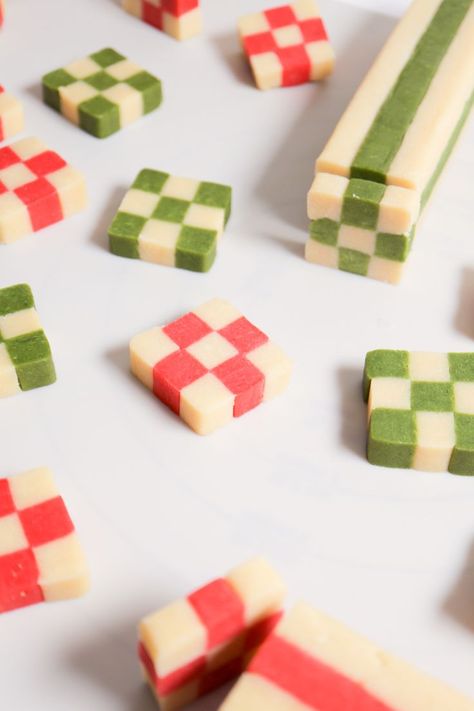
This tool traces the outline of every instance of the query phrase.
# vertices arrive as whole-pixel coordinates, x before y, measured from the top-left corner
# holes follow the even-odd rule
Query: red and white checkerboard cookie
[[[125,10],[152,26],[163,31],[178,40],[184,40],[192,37],[200,33],[202,29],[202,18],[200,4],[200,0],[122,0],[122,5]]]
[[[143,619],[139,628],[139,656],[142,670],[163,711],[174,711],[240,674],[251,656],[269,634],[280,619],[285,587],[279,575],[264,558],[255,558],[235,568],[224,577],[211,582],[184,598],[172,603]]]
[[[5,91],[4,87],[0,84],[0,142],[15,135],[24,129],[24,119],[23,106],[17,98]]]
[[[26,138],[0,149],[0,243],[10,243],[30,233],[57,222],[83,209],[87,203],[84,176],[69,165],[56,153],[50,150],[37,138]]]
[[[248,56],[258,89],[264,89],[294,85],[321,79],[332,72],[334,61],[334,53],[328,41],[328,37],[315,0],[296,0],[293,4],[287,5],[242,17],[239,21],[239,32],[244,51]]]
[[[43,601],[52,601],[82,596],[88,590],[88,574],[84,556],[63,500],[58,493],[50,470],[42,468],[29,471],[14,477],[0,479],[0,613]]]
[[[252,324],[231,304],[221,299],[214,299],[164,327],[156,327],[133,338],[130,345],[131,371],[198,434],[207,434],[281,392],[287,386],[291,372],[291,363],[282,351],[261,331]]]

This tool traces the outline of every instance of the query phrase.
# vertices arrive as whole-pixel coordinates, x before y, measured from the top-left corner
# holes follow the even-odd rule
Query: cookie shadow
[[[474,268],[470,267],[466,267],[462,269],[459,290],[457,311],[454,318],[454,327],[460,333],[470,338],[474,338]]]
[[[217,55],[224,60],[235,80],[247,86],[251,86],[256,90],[250,67],[247,60],[242,51],[237,32],[228,32],[211,37],[210,42]]]
[[[127,189],[125,186],[116,186],[110,193],[106,199],[101,212],[101,216],[91,234],[91,242],[103,250],[109,251],[108,246],[108,230],[118,209],[118,207]]]
[[[474,597],[474,539],[468,550],[464,566],[453,588],[449,593],[442,606],[443,612],[446,614],[459,625],[470,632],[474,634],[474,607],[473,603]]]
[[[343,446],[357,455],[361,458],[366,459],[367,420],[366,405],[362,396],[361,371],[355,368],[344,367],[337,370],[337,377],[340,400],[339,410],[341,419],[340,432],[340,441]]]

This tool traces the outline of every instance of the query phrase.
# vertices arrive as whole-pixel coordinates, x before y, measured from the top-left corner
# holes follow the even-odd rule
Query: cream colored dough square
[[[125,126],[135,121],[143,115],[143,99],[141,93],[129,85],[124,83],[120,83],[107,89],[100,94],[104,97],[119,106],[120,125],[121,127]]]
[[[232,420],[235,397],[233,393],[225,387],[223,383],[210,372],[203,376],[181,390],[180,397],[180,416],[196,433],[203,435],[209,434],[218,428]]]
[[[0,119],[3,129],[4,138],[10,137],[24,130],[24,114],[23,107],[19,100],[7,92],[0,93]]]
[[[106,73],[119,81],[124,81],[137,74],[143,71],[142,68],[130,60],[128,59],[124,59],[106,68]]]
[[[271,30],[269,23],[264,13],[259,12],[247,15],[240,18],[238,22],[239,31],[242,37],[260,33],[267,32]]]
[[[305,250],[305,259],[310,262],[333,268],[338,268],[338,248],[331,246],[322,244],[310,238],[306,243]]]
[[[231,584],[243,602],[245,610],[245,621],[247,625],[252,625],[267,616],[281,609],[286,592],[286,587],[280,576],[263,557],[255,557],[230,571],[225,578]]]
[[[224,209],[192,203],[188,209],[183,222],[186,225],[203,229],[217,231],[219,237],[224,229],[225,221],[225,213]]]
[[[58,171],[48,174],[47,179],[56,189],[58,193],[64,218],[72,215],[84,209],[87,205],[87,193],[85,181],[83,175],[70,166],[66,165]]]
[[[450,382],[449,358],[447,354],[426,352],[411,352],[409,355],[409,375],[412,381],[439,382]]]
[[[338,235],[338,247],[355,250],[371,256],[374,254],[376,245],[376,232],[348,225],[341,224]]]
[[[193,201],[201,182],[193,179],[173,176],[171,174],[167,179],[162,189],[161,194],[163,196],[172,197],[178,199],[189,201]]]
[[[172,341],[160,327],[155,327],[132,338],[129,348],[130,352],[130,363],[132,373],[151,390],[153,389],[153,369],[156,363],[179,349],[178,345]]]
[[[153,662],[157,675],[162,677],[205,654],[207,642],[207,630],[188,601],[183,599],[172,603],[143,619],[139,626],[139,636]]]
[[[4,184],[7,189],[12,191],[19,187],[36,180],[37,176],[22,163],[16,163],[0,171],[0,182]]]
[[[276,54],[272,52],[268,52],[250,56],[250,63],[255,79],[256,84],[259,89],[265,90],[281,86],[282,82],[282,66]]]
[[[265,375],[265,381],[263,399],[266,401],[276,396],[285,390],[289,383],[292,371],[292,362],[278,346],[269,340],[268,342],[250,352],[246,357],[254,365]]]
[[[403,274],[404,266],[404,262],[400,262],[379,257],[374,256],[370,258],[367,274],[368,277],[392,284],[398,284],[400,281]]]
[[[315,220],[323,218],[327,218],[337,222],[341,221],[342,208],[343,198],[349,182],[347,178],[329,173],[318,173],[315,177],[307,197],[307,212],[310,219]]]
[[[181,225],[174,223],[159,220],[151,219],[144,226],[140,234],[138,242],[139,257],[143,260],[168,266],[174,266],[176,247],[181,229]]]
[[[72,62],[64,67],[64,70],[76,79],[83,79],[103,70],[101,66],[89,57],[87,57]]]
[[[72,122],[79,125],[79,105],[83,102],[96,96],[100,93],[97,90],[88,84],[82,81],[78,81],[65,87],[59,87],[60,105],[61,113]]]
[[[238,354],[238,352],[229,341],[216,332],[212,332],[190,346],[186,350],[206,368],[210,370],[230,359]]]
[[[163,30],[177,40],[186,40],[202,32],[202,16],[200,7],[197,8],[185,13],[178,18],[167,12],[163,12]]]
[[[313,81],[321,80],[333,72],[335,56],[333,48],[329,42],[322,40],[320,41],[312,42],[305,44],[305,49],[310,59],[311,63],[310,80]]]
[[[39,571],[39,577],[38,581],[46,601],[54,601],[79,597],[85,594],[89,588],[89,575],[83,551],[75,532],[65,537],[35,548],[34,552]]]
[[[304,38],[298,25],[294,24],[295,25],[290,25],[273,30],[273,35],[278,47],[283,48],[296,45],[300,45],[304,43]]]
[[[261,677],[251,673],[246,672],[239,680],[219,708],[219,711],[314,711],[308,706],[299,702],[296,698],[287,693],[271,682]]]
[[[23,530],[19,517],[17,513],[13,513],[11,514],[0,518],[0,556],[5,555],[28,548],[28,542]]]
[[[47,468],[37,468],[22,473],[9,479],[10,490],[16,507],[19,510],[38,504],[58,496],[58,491],[54,482],[52,472]]]
[[[407,379],[391,377],[381,377],[379,378],[374,378],[371,383],[369,395],[368,406],[369,416],[376,408],[381,408],[411,410],[411,381]]]
[[[413,464],[414,469],[425,471],[447,471],[452,452],[456,439],[454,417],[453,413],[441,412],[416,412],[417,444]]]
[[[32,225],[28,210],[26,206],[14,192],[8,192],[0,195],[0,243],[10,243],[32,232]]]
[[[8,314],[4,316],[0,316],[0,334],[5,340],[10,339],[23,334],[33,332],[41,329],[41,323],[36,309],[32,307],[33,308],[26,309]]]
[[[34,137],[28,137],[15,142],[14,145],[14,150],[21,160],[25,161],[40,153],[41,153],[49,149],[40,139]]]
[[[320,17],[321,15],[319,8],[315,0],[295,0],[292,5],[295,14],[298,20],[301,21],[309,19],[313,19],[315,17]]]
[[[142,17],[142,0],[122,0],[122,6],[124,10],[137,17],[141,19]]]
[[[416,191],[391,185],[388,185],[380,203],[377,228],[377,232],[393,234],[404,234],[408,233],[416,222],[419,215],[420,207],[420,202],[419,195]]]
[[[5,345],[4,343],[0,343],[0,398],[11,396],[20,392],[20,388],[15,368],[11,360]]]
[[[454,382],[455,412],[462,414],[474,414],[474,382]]]
[[[119,212],[123,212],[147,218],[150,218],[157,206],[160,198],[156,194],[137,189],[131,188],[126,194],[119,207]]]
[[[241,312],[230,303],[223,299],[215,298],[193,310],[193,313],[203,320],[212,330],[220,330],[242,317]]]

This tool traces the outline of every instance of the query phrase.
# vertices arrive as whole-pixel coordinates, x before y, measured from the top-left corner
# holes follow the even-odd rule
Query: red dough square
[[[300,84],[309,81],[311,68],[310,61],[304,45],[278,48],[278,55],[281,61],[283,68],[283,75],[282,80],[283,86],[288,86]]]
[[[268,337],[244,317],[242,317],[220,330],[220,334],[230,342],[240,353],[245,354],[264,344],[268,341]]]
[[[14,151],[9,147],[5,147],[0,150],[0,170],[10,167],[10,166],[20,162],[20,159]]]
[[[225,642],[236,635],[245,628],[244,609],[242,601],[232,587],[225,579],[221,578],[206,585],[188,596],[188,600],[205,626],[208,634],[207,647],[211,649]]]
[[[254,55],[263,53],[276,51],[277,47],[273,34],[269,32],[263,32],[261,33],[255,34],[244,38],[244,49],[248,55]]]
[[[19,187],[14,190],[17,196],[27,205],[34,231],[38,230],[49,225],[62,220],[63,216],[61,205],[56,189],[45,178],[41,177],[36,180]]]
[[[206,335],[211,332],[211,328],[193,313],[189,313],[166,326],[162,330],[181,348],[186,348]]]
[[[296,18],[292,8],[288,5],[263,11],[272,29],[275,29],[296,23]]]
[[[234,406],[233,417],[239,417],[262,402],[265,382],[264,376],[255,366],[242,356],[238,355],[214,369],[213,372],[224,384],[230,391],[236,395]]]
[[[162,29],[163,25],[162,20],[162,8],[158,6],[154,5],[149,2],[145,0],[143,3],[143,20],[147,23],[157,28],[158,29]]]
[[[25,161],[25,165],[38,176],[43,176],[56,171],[66,166],[66,163],[56,152],[48,150],[33,157]]]
[[[206,368],[202,365],[185,350],[180,350],[170,355],[157,363],[154,368],[153,373],[154,393],[175,412],[179,415],[180,401],[180,393],[182,389],[207,373]]]
[[[33,547],[40,546],[52,541],[63,537],[73,532],[74,527],[66,508],[62,498],[58,496],[31,507],[19,511],[19,515],[24,531],[29,543]]]
[[[0,612],[4,612],[43,601],[43,596],[40,588],[37,584],[39,573],[33,552],[30,548],[0,557]]]
[[[328,38],[324,25],[321,18],[315,18],[317,19],[312,19],[301,22],[299,25],[304,38],[304,41],[308,43],[318,41],[326,41]]]
[[[0,517],[8,515],[15,511],[15,507],[11,493],[9,484],[8,480],[5,478],[0,480]]]
[[[178,17],[194,9],[199,6],[199,0],[162,0],[162,9],[167,12],[177,17]]]

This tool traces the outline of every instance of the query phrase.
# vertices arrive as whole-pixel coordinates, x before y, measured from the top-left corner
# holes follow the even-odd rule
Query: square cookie
[[[198,434],[207,434],[283,391],[289,382],[291,371],[291,363],[284,353],[261,331],[251,323],[230,302],[215,298],[166,326],[153,328],[133,338],[130,344],[131,371],[161,400],[177,414]]]
[[[202,32],[202,17],[200,5],[200,0],[122,0],[122,6],[126,11],[150,25],[168,34],[178,40],[188,39]]]
[[[0,142],[19,133],[24,130],[24,116],[23,107],[21,103],[18,99],[8,92],[0,84]]]
[[[57,70],[47,74],[42,78],[43,98],[44,102],[89,133],[99,138],[107,137],[154,110],[162,103],[161,81],[111,48],[106,48],[82,59],[77,60]]]
[[[224,185],[177,177],[151,169],[143,169],[138,175],[123,200],[109,230],[110,251],[117,255],[202,272],[209,270],[215,259],[217,243],[230,216],[231,204],[231,188]]]
[[[258,88],[263,90],[278,87],[294,85],[322,79],[333,71],[334,53],[328,39],[325,27],[315,0],[297,0],[292,4],[283,6],[244,16],[239,21],[239,34],[244,51],[248,58]]]
[[[59,495],[50,470],[41,467],[10,478],[0,479],[0,613],[44,601],[54,601],[82,596],[88,589],[88,574],[85,559],[72,522],[63,500]]]

